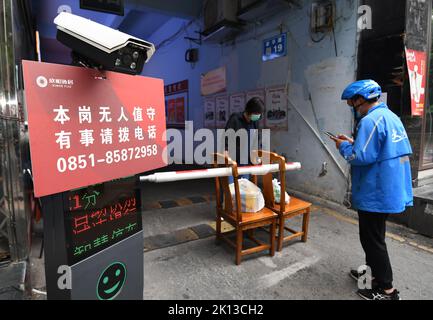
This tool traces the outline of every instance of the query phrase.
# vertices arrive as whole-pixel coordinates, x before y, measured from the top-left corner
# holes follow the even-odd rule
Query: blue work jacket
[[[351,164],[352,182],[352,207],[361,211],[398,214],[403,212],[407,206],[413,206],[413,198],[411,172],[409,157],[412,151],[406,131],[400,119],[389,109],[384,102],[370,109],[367,115],[361,119],[358,125],[356,139],[353,145],[346,141],[341,144],[339,150],[342,156]]]

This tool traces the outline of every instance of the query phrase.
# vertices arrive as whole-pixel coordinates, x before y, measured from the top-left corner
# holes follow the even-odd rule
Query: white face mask
[[[250,116],[250,120],[254,122],[259,121],[261,117],[261,115],[259,114],[253,114]]]

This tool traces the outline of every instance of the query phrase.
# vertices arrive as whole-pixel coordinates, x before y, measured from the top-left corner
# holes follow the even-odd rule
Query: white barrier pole
[[[232,171],[231,167],[225,167],[221,168],[216,168],[180,171],[162,172],[140,177],[140,182],[152,182],[157,183],[187,180],[201,179],[228,176],[232,176]],[[244,175],[248,174],[257,175],[265,175],[271,172],[279,172],[279,164],[266,164],[268,165],[246,166],[238,167],[238,175]],[[289,171],[300,170],[302,165],[298,162],[293,163],[286,163],[285,171]]]

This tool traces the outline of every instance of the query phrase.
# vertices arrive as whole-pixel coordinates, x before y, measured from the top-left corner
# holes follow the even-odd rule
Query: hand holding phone
[[[326,135],[332,139],[338,139],[338,137],[330,132],[327,131],[323,133],[327,134]]]
[[[326,131],[325,134],[333,140],[336,141],[338,140],[347,141],[352,144],[354,144],[354,140],[353,139],[348,137],[345,135],[338,135],[338,136]]]

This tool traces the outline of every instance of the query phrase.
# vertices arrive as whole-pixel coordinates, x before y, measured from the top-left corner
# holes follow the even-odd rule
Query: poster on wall
[[[201,75],[201,92],[202,96],[206,96],[218,93],[224,92],[226,89],[226,70],[225,66],[224,66]]]
[[[216,124],[215,100],[215,98],[214,97],[204,98],[204,127],[210,129],[215,128]]]
[[[216,118],[216,128],[225,128],[229,115],[229,99],[227,95],[222,95],[224,96],[217,96],[215,100]]]
[[[245,103],[246,103],[251,99],[256,97],[262,100],[265,105],[266,105],[266,97],[265,90],[263,89],[255,89],[257,90],[252,90],[247,92],[246,95]],[[259,128],[265,128],[265,112],[264,114],[259,122]]]
[[[188,80],[184,80],[182,81],[167,85],[165,85],[164,90],[165,95],[166,117],[166,121],[167,127],[184,128],[185,126],[185,121],[187,120],[188,96]]]
[[[229,111],[230,115],[229,116],[234,113],[241,112],[243,112],[245,108],[245,102],[246,104],[245,97],[245,93],[235,93],[237,94],[232,94],[230,97],[230,104]]]
[[[408,70],[410,84],[411,98],[411,110],[412,116],[423,116],[424,111],[425,99],[426,74],[427,70],[427,59],[426,53],[406,48],[405,47]]]
[[[267,128],[275,130],[288,130],[288,102],[287,97],[286,90],[284,86],[280,86],[278,87],[268,88],[266,91],[266,102],[265,123]]]

